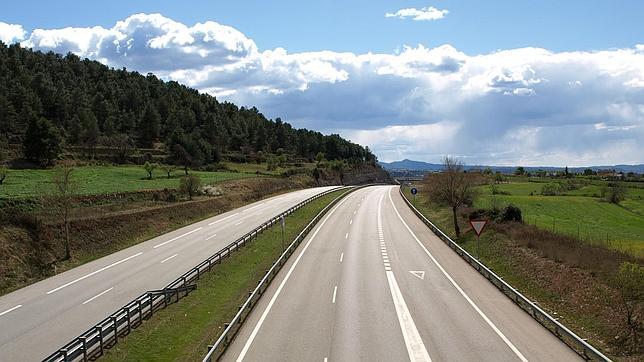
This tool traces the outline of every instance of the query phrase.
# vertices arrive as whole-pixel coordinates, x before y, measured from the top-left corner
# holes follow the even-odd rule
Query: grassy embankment
[[[78,185],[79,193],[86,195],[74,204],[70,218],[72,259],[63,261],[63,229],[61,219],[41,196],[47,196],[51,191],[51,170],[12,170],[4,185],[0,185],[0,196],[8,205],[0,213],[0,276],[0,294],[4,294],[42,279],[128,247],[156,236],[217,214],[269,196],[301,188],[313,183],[304,177],[297,178],[257,177],[248,173],[190,171],[200,176],[204,184],[215,184],[224,194],[220,196],[200,196],[191,201],[173,191],[179,184],[179,171],[175,172],[175,178],[168,179],[157,170],[152,180],[145,179],[145,171],[139,166],[86,166],[76,168],[73,173],[74,180]],[[150,192],[160,187],[163,189]]]
[[[557,196],[544,196],[540,194],[545,182],[531,182],[521,179],[515,181],[511,178],[509,183],[500,184],[495,186],[499,194],[493,195],[491,185],[477,187],[480,194],[474,206],[478,208],[491,208],[495,203],[499,209],[511,203],[521,208],[524,222],[542,229],[574,237],[592,244],[607,246],[637,256],[644,256],[644,188],[626,187],[626,198],[618,205],[607,202],[600,198],[600,181]]]
[[[213,343],[223,330],[223,324],[231,320],[257,283],[277,258],[282,250],[280,225],[275,225],[262,234],[250,244],[198,280],[198,288],[178,304],[174,304],[157,314],[107,352],[103,359],[107,361],[138,360],[160,360],[189,361],[200,360],[207,351],[207,346]],[[304,228],[317,213],[335,198],[345,191],[337,191],[312,202],[286,218],[285,237],[288,243]]]
[[[464,215],[460,215],[459,222],[463,233],[457,242],[475,257],[478,251],[481,261],[491,268],[501,277],[552,314],[582,337],[611,356],[626,360],[637,360],[641,355],[631,353],[626,349],[634,347],[626,342],[625,334],[628,330],[619,295],[612,281],[612,274],[623,260],[642,260],[595,246],[591,246],[568,236],[561,236],[532,226],[520,224],[494,224],[486,230],[478,241],[469,227]],[[416,205],[421,212],[451,237],[455,236],[450,208],[439,206],[429,201],[420,184]],[[541,196],[529,196],[495,195],[504,197],[523,208],[529,219],[538,215]],[[564,212],[573,206],[564,202],[571,196],[548,196],[545,201],[552,211]],[[513,189],[513,185],[504,185],[507,191],[530,193],[534,185],[519,184]],[[581,210],[575,210],[578,214],[598,206],[592,203],[596,200],[588,200]],[[599,224],[611,228],[610,219],[601,218]],[[485,198],[492,196],[483,194],[478,204],[485,204]],[[561,203],[562,210],[557,210],[556,203]],[[407,187],[406,194],[411,201],[411,196]],[[575,216],[565,215],[570,218]]]

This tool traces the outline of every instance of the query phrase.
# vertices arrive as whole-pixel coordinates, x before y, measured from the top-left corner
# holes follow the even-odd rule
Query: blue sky
[[[593,164],[644,163],[644,21],[644,1],[315,1],[111,1],[108,5],[91,1],[24,1],[5,4],[0,17],[0,40],[45,51],[70,52],[119,68],[123,67],[177,81],[237,104],[257,107],[270,118],[281,117],[297,126],[337,133],[370,147],[383,162],[407,158],[436,162],[448,153],[472,164],[581,166]]]

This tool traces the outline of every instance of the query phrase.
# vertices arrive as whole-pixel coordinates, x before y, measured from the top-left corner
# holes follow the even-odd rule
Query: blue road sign
[[[411,193],[412,195],[416,195],[418,191],[417,190],[416,188],[411,188]]]

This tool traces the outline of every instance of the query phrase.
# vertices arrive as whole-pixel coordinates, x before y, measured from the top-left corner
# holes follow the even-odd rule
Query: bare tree
[[[644,267],[635,263],[623,262],[615,276],[615,285],[619,291],[621,304],[625,319],[630,330],[629,334],[632,340],[632,346],[636,348],[640,346],[639,339],[639,332],[642,328],[642,323],[637,315],[641,310],[642,304],[644,300]]]
[[[430,197],[433,201],[450,206],[452,210],[455,233],[457,238],[460,236],[460,228],[458,223],[457,212],[459,207],[469,204],[473,201],[475,194],[473,191],[474,182],[473,177],[464,172],[463,165],[461,162],[454,158],[446,156],[443,162],[443,172],[431,175],[427,177],[425,183]]]
[[[52,204],[56,212],[63,222],[64,226],[64,241],[65,255],[64,260],[67,260],[71,258],[70,242],[70,220],[73,207],[74,198],[77,194],[77,185],[73,180],[72,174],[75,168],[69,163],[63,162],[55,168],[52,178],[52,183],[54,187],[52,198]]]

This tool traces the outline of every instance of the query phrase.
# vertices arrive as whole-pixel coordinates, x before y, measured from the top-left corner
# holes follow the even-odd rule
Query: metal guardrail
[[[336,198],[317,214],[289,245],[263,277],[250,295],[230,322],[225,324],[225,329],[213,345],[208,347],[208,352],[202,362],[210,362],[214,359],[217,360],[221,357],[248,316],[261,297],[263,292],[267,289],[271,282],[276,276],[288,259],[324,215],[343,198],[348,194],[359,189],[369,186],[368,185],[352,188]]]
[[[163,289],[144,293],[130,302],[77,337],[43,360],[47,362],[74,361],[81,360],[85,361],[95,359],[102,355],[104,350],[113,347],[119,339],[128,334],[133,329],[142,324],[143,320],[148,319],[157,311],[177,302],[196,288],[194,282],[198,280],[200,276],[209,271],[217,264],[245,245],[269,227],[278,222],[281,218],[290,214],[309,203],[323,196],[341,189],[342,187],[334,188],[313,196],[299,203],[267,221],[229,244],[180,276]]]
[[[600,361],[611,361],[610,359],[547,313],[494,273],[487,267],[472,256],[424,216],[407,198],[404,194],[402,184],[399,191],[405,202],[418,217],[444,242],[482,275],[536,320],[555,335],[577,353],[587,360]]]

